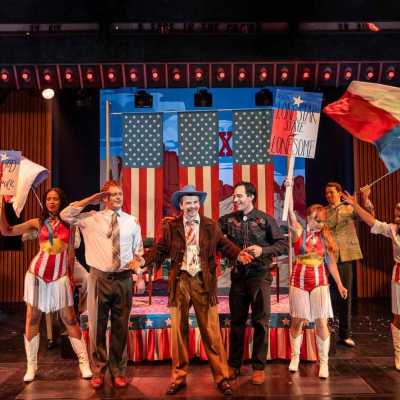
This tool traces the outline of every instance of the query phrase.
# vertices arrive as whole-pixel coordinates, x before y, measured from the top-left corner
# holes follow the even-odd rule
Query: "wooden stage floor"
[[[243,375],[233,383],[235,399],[257,398],[280,399],[400,399],[400,373],[394,369],[390,334],[389,330],[390,318],[390,307],[388,302],[359,301],[355,304],[354,317],[354,338],[358,345],[353,349],[345,348],[338,344],[336,350],[330,361],[330,378],[324,381],[317,378],[318,364],[311,362],[302,362],[299,373],[292,374],[287,371],[288,362],[280,360],[269,361],[266,368],[267,379],[264,385],[257,387],[250,384],[251,367],[247,364],[243,367]],[[135,363],[128,366],[128,374],[131,379],[130,385],[124,389],[115,389],[108,378],[104,387],[97,391],[92,389],[89,382],[80,379],[76,360],[62,358],[63,345],[47,350],[45,340],[42,340],[39,356],[39,369],[37,379],[26,386],[21,380],[25,371],[25,358],[22,335],[24,322],[24,311],[22,307],[13,310],[5,309],[0,315],[0,399],[127,399],[166,398],[164,394],[169,382],[170,367],[168,361]],[[187,388],[174,397],[196,399],[212,399],[223,398],[214,386],[208,364],[194,360],[191,367],[191,372]]]

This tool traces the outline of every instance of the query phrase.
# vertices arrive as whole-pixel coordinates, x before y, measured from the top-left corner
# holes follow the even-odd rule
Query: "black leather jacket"
[[[274,218],[255,208],[245,216],[241,211],[234,212],[223,216],[219,219],[219,223],[223,232],[227,237],[241,248],[245,248],[252,245],[257,245],[262,247],[262,255],[246,266],[237,263],[233,265],[232,276],[236,275],[248,277],[263,276],[270,277],[269,267],[273,257],[288,253],[288,245],[287,240],[278,226]]]

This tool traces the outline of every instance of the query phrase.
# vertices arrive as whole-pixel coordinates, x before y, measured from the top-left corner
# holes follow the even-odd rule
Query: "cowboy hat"
[[[172,203],[175,208],[179,210],[180,208],[180,201],[181,197],[186,196],[198,196],[201,205],[203,204],[206,198],[207,194],[206,192],[201,192],[196,190],[194,186],[190,185],[186,185],[188,186],[185,186],[180,190],[173,193],[171,199]]]

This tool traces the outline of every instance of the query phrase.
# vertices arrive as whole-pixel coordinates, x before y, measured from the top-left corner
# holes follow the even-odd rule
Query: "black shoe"
[[[226,396],[231,396],[233,393],[232,387],[227,379],[224,379],[218,383],[217,386],[220,391]]]
[[[47,343],[47,347],[49,350],[57,346],[57,345],[56,341],[50,340],[48,340]]]
[[[166,392],[167,395],[173,395],[180,391],[182,389],[186,387],[186,382],[178,383],[172,382],[169,386]]]

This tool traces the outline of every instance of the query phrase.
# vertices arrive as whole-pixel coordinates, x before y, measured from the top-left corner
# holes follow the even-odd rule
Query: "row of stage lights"
[[[352,80],[359,80],[385,83],[395,85],[400,85],[400,63],[394,62],[375,62],[371,63],[355,62],[341,62],[337,63],[285,63],[223,64],[126,64],[104,65],[28,65],[0,66],[0,88],[32,89],[95,88],[113,88],[131,86],[142,88],[162,88],[169,87],[174,88],[197,87],[244,87],[283,86],[301,86],[311,88],[346,85]]]

